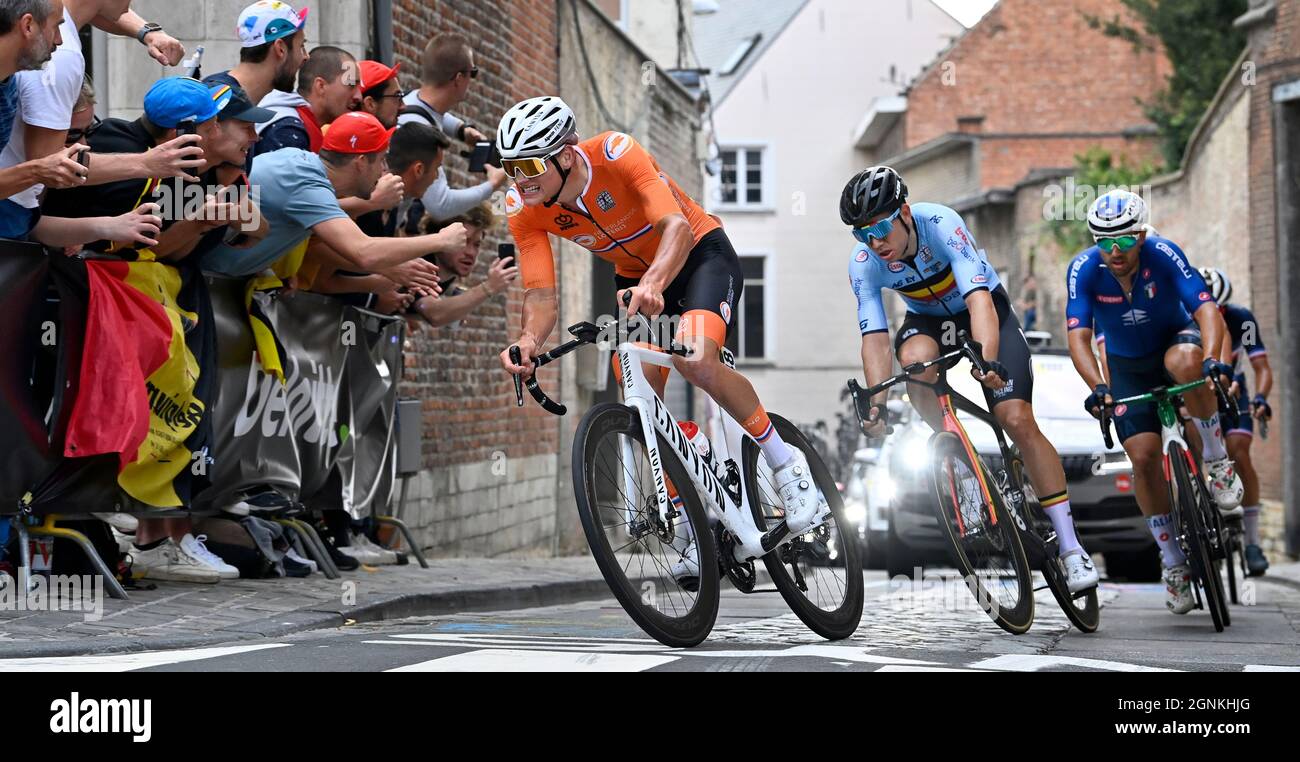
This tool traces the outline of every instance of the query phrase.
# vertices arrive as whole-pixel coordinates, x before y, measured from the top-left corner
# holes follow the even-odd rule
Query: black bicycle
[[[931,436],[932,476],[940,521],[950,542],[950,553],[975,597],[993,621],[1009,632],[1022,635],[1033,624],[1035,591],[1030,568],[1040,569],[1044,581],[1071,622],[1083,632],[1094,632],[1099,626],[1099,605],[1095,586],[1076,594],[1069,591],[1065,570],[1058,556],[1059,545],[1052,526],[1025,477],[1023,460],[992,414],[953,391],[947,380],[947,371],[966,358],[982,373],[988,370],[980,346],[964,330],[958,334],[959,348],[931,361],[909,365],[901,373],[864,391],[854,379],[847,382],[860,422],[870,417],[871,397],[907,380],[934,389],[942,410],[944,430]],[[980,457],[956,414],[958,408],[993,428],[1002,456],[993,469]],[[938,382],[930,383],[912,378],[935,366],[939,368]]]
[[[1207,378],[1184,384],[1158,387],[1146,393],[1117,400],[1102,409],[1100,421],[1104,441],[1108,449],[1114,445],[1111,433],[1112,410],[1115,406],[1154,403],[1161,426],[1163,464],[1176,538],[1189,562],[1197,608],[1209,609],[1216,631],[1220,632],[1231,623],[1219,565],[1227,556],[1223,518],[1202,476],[1203,468],[1189,449],[1183,433],[1183,424],[1178,412],[1182,394],[1206,384]],[[1212,384],[1222,406],[1227,400],[1226,391],[1216,378]]]

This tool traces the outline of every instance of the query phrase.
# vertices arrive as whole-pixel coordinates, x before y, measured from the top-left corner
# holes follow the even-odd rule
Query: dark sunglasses
[[[84,129],[69,129],[67,132],[65,145],[70,145],[81,141],[87,135],[95,131],[101,125],[102,121],[98,116],[94,116],[90,124]]]
[[[467,70],[462,70],[457,73],[463,73],[468,74],[471,79],[478,79],[480,69],[476,66],[472,68]]]

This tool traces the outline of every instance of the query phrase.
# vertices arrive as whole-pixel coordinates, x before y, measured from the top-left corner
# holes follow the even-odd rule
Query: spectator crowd
[[[357,58],[339,47],[310,46],[305,27],[308,11],[277,0],[258,0],[231,19],[241,46],[238,59],[165,77],[149,86],[137,119],[99,118],[79,34],[89,26],[139,42],[141,53],[168,67],[182,67],[188,51],[164,29],[138,16],[128,0],[0,0],[0,238],[43,246],[46,256],[103,265],[149,266],[151,288],[141,289],[137,275],[121,277],[181,325],[169,355],[206,372],[203,343],[211,308],[200,292],[210,277],[246,280],[252,293],[314,292],[359,308],[405,319],[410,330],[453,326],[509,289],[519,275],[512,259],[480,256],[481,243],[499,224],[490,201],[509,179],[499,167],[485,163],[479,184],[453,188],[442,165],[448,153],[465,151],[490,138],[455,113],[479,78],[474,51],[460,34],[439,34],[425,47],[417,90],[404,91],[400,67]],[[201,517],[176,510],[159,519],[142,512],[95,514],[120,554],[125,577],[207,583],[242,576],[306,576],[317,566],[270,520],[302,508],[273,484],[249,488]],[[373,524],[338,508],[312,514],[333,562],[341,571],[405,559],[379,545]],[[13,574],[15,537],[0,514],[0,570]],[[91,348],[102,363],[118,345],[110,337]],[[202,378],[187,391],[201,399]],[[123,479],[135,464],[124,456]]]

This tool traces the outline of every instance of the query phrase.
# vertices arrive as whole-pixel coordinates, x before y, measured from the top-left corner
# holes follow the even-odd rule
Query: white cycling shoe
[[[1241,516],[1244,512],[1240,506],[1244,493],[1244,486],[1239,476],[1235,473],[1235,469],[1231,460],[1226,458],[1205,462],[1205,470],[1217,504],[1221,513],[1225,516]]]
[[[1061,558],[1066,574],[1067,586],[1071,594],[1075,594],[1096,587],[1099,582],[1099,573],[1088,554],[1081,549]]]
[[[829,515],[829,506],[815,484],[805,456],[800,450],[793,450],[794,456],[790,462],[775,472],[774,478],[785,512],[786,524],[791,534],[800,534],[820,523]]]
[[[699,591],[700,575],[700,569],[698,559],[698,551],[695,541],[693,539],[681,554],[679,558],[671,563],[670,568],[674,581],[685,591],[693,593]]]
[[[1164,569],[1163,578],[1166,585],[1166,606],[1174,614],[1183,615],[1195,608],[1196,603],[1191,587],[1190,569],[1187,564],[1182,564]]]

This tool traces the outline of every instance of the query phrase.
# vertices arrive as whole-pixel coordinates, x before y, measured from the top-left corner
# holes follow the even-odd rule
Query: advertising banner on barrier
[[[342,506],[358,519],[368,514],[373,510],[386,514],[396,477],[396,413],[397,387],[402,371],[402,352],[405,324],[401,318],[386,317],[355,308],[348,308],[348,318],[355,320],[360,329],[361,342],[350,352],[346,380],[351,420],[351,433],[336,463],[341,483]]]

